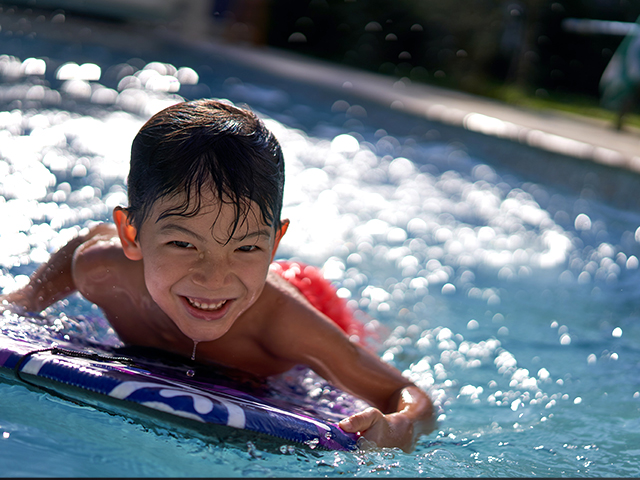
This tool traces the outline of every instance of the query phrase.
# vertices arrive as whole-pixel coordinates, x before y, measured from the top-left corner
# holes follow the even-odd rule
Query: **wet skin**
[[[308,303],[296,288],[268,270],[280,241],[286,231],[288,220],[278,229],[262,223],[259,208],[253,203],[247,216],[231,235],[235,214],[232,206],[204,196],[203,208],[194,216],[163,216],[163,212],[180,203],[180,199],[163,199],[157,202],[138,233],[129,223],[126,210],[117,207],[114,212],[115,225],[101,224],[65,246],[34,274],[28,286],[5,297],[7,301],[31,310],[41,310],[76,290],[100,307],[122,340],[126,343],[159,348],[190,357],[196,341],[198,362],[220,364],[264,376],[282,373],[299,364],[307,365],[334,385],[367,401],[373,407],[343,420],[339,425],[346,431],[359,432],[380,446],[395,446],[411,451],[419,436],[434,430],[433,407],[428,396],[373,353],[348,339],[342,330]]]

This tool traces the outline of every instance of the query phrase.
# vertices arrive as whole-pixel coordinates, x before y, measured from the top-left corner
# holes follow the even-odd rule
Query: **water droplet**
[[[315,438],[311,440],[309,440],[306,442],[304,443],[306,444],[310,447],[308,448],[314,449],[318,446],[319,442],[319,438]]]
[[[194,344],[191,359],[193,361],[195,361],[196,357],[196,350],[198,343],[197,341],[194,341]]]
[[[195,371],[191,369],[189,369],[188,371],[187,369],[186,375],[189,377],[194,377],[195,375]]]

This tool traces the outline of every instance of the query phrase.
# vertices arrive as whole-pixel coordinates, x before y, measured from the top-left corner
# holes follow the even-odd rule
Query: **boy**
[[[393,368],[349,338],[333,321],[311,305],[298,289],[269,269],[289,222],[280,218],[284,181],[284,167],[281,149],[276,139],[253,113],[211,99],[176,104],[151,117],[133,141],[128,186],[129,208],[116,207],[113,214],[115,224],[101,224],[68,243],[36,271],[27,286],[3,297],[4,301],[31,311],[40,311],[76,291],[99,306],[124,343],[159,348],[186,356],[197,355],[200,362],[220,364],[262,376],[283,373],[298,364],[305,364],[334,385],[367,401],[374,406],[341,421],[339,427],[348,432],[358,432],[381,447],[398,447],[411,452],[419,436],[433,431],[433,406],[428,396]]]

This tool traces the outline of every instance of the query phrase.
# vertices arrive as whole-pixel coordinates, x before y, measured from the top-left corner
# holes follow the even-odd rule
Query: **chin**
[[[207,327],[194,328],[184,324],[181,328],[178,324],[178,327],[185,336],[195,342],[207,342],[216,340],[225,335],[231,326],[226,326],[218,325],[212,328],[211,326]]]

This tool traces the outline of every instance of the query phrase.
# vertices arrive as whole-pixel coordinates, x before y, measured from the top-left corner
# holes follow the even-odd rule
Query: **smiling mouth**
[[[204,311],[214,311],[219,310],[227,303],[227,299],[220,302],[214,303],[208,303],[202,302],[192,299],[188,297],[185,297],[191,306]]]

